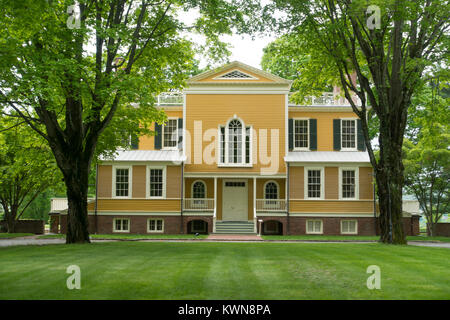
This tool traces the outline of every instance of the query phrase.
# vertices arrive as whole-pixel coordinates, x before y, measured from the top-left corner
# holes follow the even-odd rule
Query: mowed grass
[[[28,236],[32,236],[35,234],[29,233],[0,233],[0,239],[7,239],[21,237]]]
[[[276,243],[250,243],[160,242],[156,243],[136,242],[116,242],[75,245],[21,246],[0,248],[0,299],[450,299],[450,249],[406,246],[389,246],[376,243],[358,244]],[[81,290],[70,290],[66,288],[67,267],[75,264],[81,268]],[[366,271],[369,265],[378,265],[381,270],[381,290],[369,290],[365,284],[369,275]]]

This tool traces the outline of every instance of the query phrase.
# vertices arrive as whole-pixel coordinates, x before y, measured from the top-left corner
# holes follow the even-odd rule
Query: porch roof
[[[125,162],[181,162],[186,160],[186,157],[180,151],[176,150],[121,150],[117,151],[112,157],[104,156],[100,157],[100,161]]]
[[[287,156],[284,158],[286,162],[327,162],[346,163],[344,162],[353,163],[370,163],[370,159],[367,152],[355,151],[295,151],[293,152],[289,152]]]

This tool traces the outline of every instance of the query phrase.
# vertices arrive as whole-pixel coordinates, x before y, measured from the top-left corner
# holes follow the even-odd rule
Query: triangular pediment
[[[290,84],[290,81],[256,68],[250,66],[240,62],[235,61],[218,68],[204,72],[189,79],[187,83],[191,84],[202,83],[202,84],[239,83],[257,83]]]

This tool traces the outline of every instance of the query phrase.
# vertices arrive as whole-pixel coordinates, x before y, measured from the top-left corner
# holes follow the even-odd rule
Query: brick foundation
[[[164,230],[163,234],[172,234],[189,233],[188,226],[189,222],[196,220],[201,220],[207,223],[207,229],[208,233],[212,233],[213,227],[213,217],[197,216],[189,216],[183,215],[183,217],[177,216],[162,216],[164,215],[156,216],[132,215],[118,215],[114,216],[106,215],[98,215],[97,217],[90,215],[89,218],[89,233],[94,234],[94,233],[101,234],[110,234],[114,233],[121,234],[124,232],[113,232],[113,218],[126,218],[130,220],[130,230],[129,234],[147,234],[147,224],[148,219],[164,219]],[[66,234],[67,227],[67,215],[61,215],[60,233]],[[181,223],[183,227],[181,231]]]
[[[357,235],[364,236],[370,236],[375,235],[375,222],[373,217],[361,217],[351,218],[335,217],[337,218],[329,217],[289,217],[289,231],[288,228],[288,217],[258,217],[258,220],[263,220],[262,224],[268,221],[278,221],[282,226],[282,235],[306,235],[306,220],[322,220],[323,225],[323,235],[343,235],[341,232],[341,220],[357,220],[358,227],[357,228]],[[419,227],[419,216],[414,216],[410,218],[408,217],[403,218],[403,224],[405,235],[419,235],[420,232]],[[377,225],[377,234],[379,234],[379,229]],[[262,230],[264,235],[264,227]],[[259,228],[259,222],[258,224],[258,230]]]

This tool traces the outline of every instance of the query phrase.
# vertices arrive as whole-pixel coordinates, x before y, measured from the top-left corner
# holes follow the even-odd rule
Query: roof
[[[219,76],[226,71],[234,68],[238,69],[242,69],[242,71],[249,71],[264,78],[269,79],[271,84],[279,84],[290,85],[292,82],[292,80],[288,80],[259,69],[253,67],[238,61],[234,61],[218,68],[207,71],[199,74],[190,78],[187,82],[189,85],[198,84],[206,84],[204,83],[198,83],[199,81],[207,78],[217,74]],[[208,84],[230,84],[230,82],[214,81],[209,81]],[[254,85],[258,83],[250,83]],[[266,80],[264,83],[268,83]],[[241,84],[243,83],[239,81]]]
[[[367,152],[355,151],[295,151],[293,152],[289,152],[287,156],[284,158],[286,162],[333,162],[340,163],[344,162],[355,163],[370,163],[370,159]]]
[[[115,153],[114,157],[101,157],[100,160],[105,161],[122,162],[131,161],[154,162],[181,162],[186,160],[186,158],[182,153],[177,150],[122,150]]]

